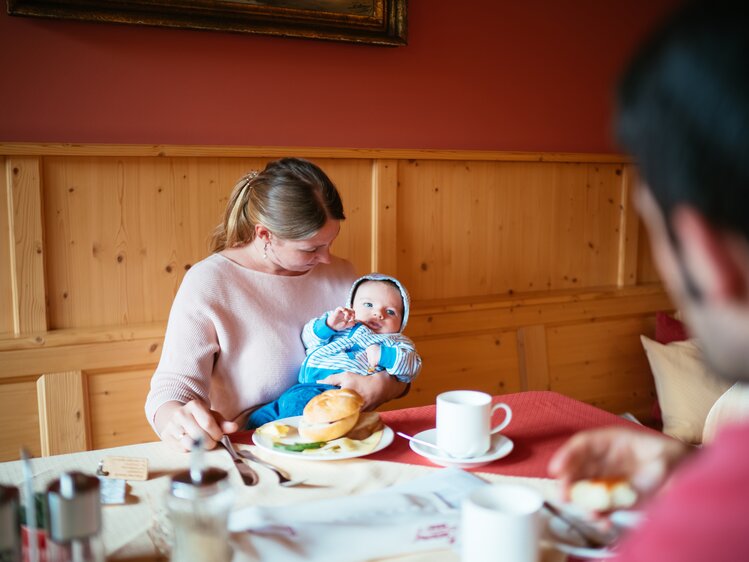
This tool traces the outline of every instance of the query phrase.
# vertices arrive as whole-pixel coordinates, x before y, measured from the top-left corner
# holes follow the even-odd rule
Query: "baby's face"
[[[353,306],[356,320],[366,325],[372,332],[382,334],[399,332],[402,321],[403,311],[403,304],[400,292],[396,287],[389,283],[374,281],[365,281],[358,286],[353,301]]]

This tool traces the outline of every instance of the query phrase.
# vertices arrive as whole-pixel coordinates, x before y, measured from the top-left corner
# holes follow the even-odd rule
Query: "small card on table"
[[[99,474],[111,478],[128,480],[145,481],[148,477],[148,459],[135,457],[113,456],[107,456],[102,459],[100,466]]]

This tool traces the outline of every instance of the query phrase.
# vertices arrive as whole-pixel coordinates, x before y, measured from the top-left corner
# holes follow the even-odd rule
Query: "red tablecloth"
[[[571,436],[580,430],[597,427],[614,425],[632,427],[647,431],[654,431],[597,408],[555,392],[545,391],[530,391],[496,396],[493,401],[507,403],[513,410],[513,420],[502,433],[513,441],[514,449],[508,456],[476,469],[476,471],[524,477],[548,477],[547,465],[554,451]],[[394,430],[411,435],[435,427],[435,405],[381,412],[384,422]],[[366,458],[373,460],[397,462],[417,465],[434,466],[430,461],[411,451],[408,441],[396,435],[393,443],[385,449]],[[251,443],[251,432],[241,432],[233,436],[232,440],[239,443]],[[502,413],[496,413],[498,420]]]

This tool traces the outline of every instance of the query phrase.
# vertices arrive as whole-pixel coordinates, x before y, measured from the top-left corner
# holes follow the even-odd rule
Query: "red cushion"
[[[685,324],[679,320],[664,312],[656,312],[655,341],[665,345],[673,342],[684,341],[689,338]]]
[[[658,343],[665,345],[673,342],[684,341],[689,338],[685,324],[667,313],[663,312],[656,312],[655,339]],[[652,419],[662,425],[662,414],[657,397],[651,408],[651,415]]]

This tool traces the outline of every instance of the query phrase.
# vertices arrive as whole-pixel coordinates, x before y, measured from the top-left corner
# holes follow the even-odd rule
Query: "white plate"
[[[394,434],[391,428],[385,425],[383,429],[382,437],[377,445],[372,451],[366,452],[358,451],[334,453],[298,452],[280,449],[273,446],[273,441],[267,437],[255,431],[252,436],[252,440],[254,444],[263,449],[278,455],[297,458],[297,459],[318,461],[342,460],[360,457],[375,453],[385,448],[391,444],[394,438]],[[288,425],[296,428],[302,416],[296,416],[278,420],[273,423],[278,423]]]
[[[610,548],[595,548],[587,547],[580,536],[568,523],[556,516],[550,516],[547,527],[551,546],[563,553],[583,559],[606,559],[615,556],[614,550]]]
[[[498,459],[505,457],[513,450],[514,444],[510,439],[500,434],[493,434],[490,449],[486,454],[476,457],[465,459],[458,459],[442,455],[430,448],[413,441],[409,442],[411,449],[416,453],[426,458],[431,462],[440,466],[448,467],[467,468],[474,468],[486,465]],[[413,437],[436,445],[436,429],[431,429],[419,433]]]

